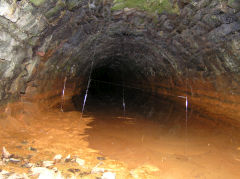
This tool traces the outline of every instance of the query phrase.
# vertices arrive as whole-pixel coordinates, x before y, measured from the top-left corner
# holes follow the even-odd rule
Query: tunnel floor
[[[109,157],[115,160],[122,161],[131,169],[135,169],[145,167],[152,171],[157,178],[224,178],[228,177],[233,178],[238,178],[240,166],[239,163],[239,139],[233,129],[222,124],[213,119],[206,118],[192,109],[188,111],[187,126],[186,123],[186,115],[184,107],[165,99],[153,97],[149,101],[154,101],[154,105],[146,104],[144,108],[138,109],[131,106],[126,107],[126,112],[124,117],[121,104],[109,105],[109,103],[102,103],[102,105],[95,106],[98,102],[89,100],[89,114],[94,120],[88,125],[91,127],[86,130],[88,136],[89,147],[99,151],[101,155]],[[143,110],[147,108],[146,112]]]
[[[146,104],[145,106],[137,108],[126,103],[126,111],[124,115],[121,103],[115,102],[101,102],[101,100],[94,98],[90,95],[87,102],[82,120],[80,111],[72,110],[66,105],[63,113],[58,107],[50,110],[41,110],[37,104],[26,102],[16,103],[6,109],[0,120],[0,146],[5,146],[8,151],[22,160],[18,163],[13,163],[9,162],[0,165],[0,169],[14,172],[25,173],[32,177],[30,169],[22,166],[27,162],[35,163],[36,166],[42,166],[44,161],[51,161],[55,155],[60,154],[65,158],[70,153],[72,159],[80,158],[86,162],[83,166],[75,162],[66,162],[62,161],[53,165],[49,169],[56,167],[66,179],[72,176],[79,178],[94,178],[103,176],[101,172],[92,173],[94,167],[100,167],[111,172],[116,173],[117,178],[238,178],[240,175],[240,141],[238,130],[214,119],[205,117],[192,109],[188,111],[188,122],[186,127],[186,119],[184,105],[178,105],[170,101],[162,99],[155,101],[154,106]]]

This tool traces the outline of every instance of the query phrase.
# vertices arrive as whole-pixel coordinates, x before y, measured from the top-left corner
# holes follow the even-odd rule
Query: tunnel
[[[236,0],[144,0],[138,1],[126,0],[0,0],[0,146],[2,153],[0,160],[0,178],[100,178],[104,179],[127,178],[239,178],[240,173],[240,3]]]

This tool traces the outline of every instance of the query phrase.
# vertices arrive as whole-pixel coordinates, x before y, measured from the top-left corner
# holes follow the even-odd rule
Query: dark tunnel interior
[[[140,69],[133,61],[128,59],[128,57],[121,57],[116,56],[109,58],[100,60],[101,63],[92,66],[92,71],[90,69],[84,80],[84,87],[79,94],[72,97],[73,103],[79,111],[82,107],[88,84],[90,82],[89,88],[87,92],[87,98],[90,103],[96,107],[100,105],[118,106],[122,108],[127,105],[130,109],[146,106],[150,99],[153,95],[147,77],[142,74],[143,69]],[[88,106],[88,104],[85,105]]]

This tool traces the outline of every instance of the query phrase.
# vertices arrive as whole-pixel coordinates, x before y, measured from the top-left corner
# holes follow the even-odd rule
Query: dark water
[[[166,99],[151,99],[141,105],[135,106],[126,105],[126,117],[123,116],[123,109],[121,105],[121,101],[109,102],[103,102],[99,100],[89,98],[86,114],[94,118],[93,122],[89,123],[91,128],[87,130],[89,146],[94,149],[98,150],[104,156],[127,163],[129,168],[135,168],[143,166],[151,166],[154,170],[157,168],[157,176],[165,178],[226,178],[224,177],[237,178],[240,176],[240,153],[238,149],[240,145],[239,139],[232,129],[225,126],[212,120],[202,116],[189,107],[187,129],[186,124],[185,102],[183,99],[183,105],[176,104]]]

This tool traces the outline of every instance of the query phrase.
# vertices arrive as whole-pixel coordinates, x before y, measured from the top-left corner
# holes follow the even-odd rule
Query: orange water
[[[104,167],[108,167],[115,171],[119,178],[210,178],[239,178],[240,174],[240,141],[238,130],[231,126],[227,126],[220,122],[220,119],[209,119],[192,110],[189,110],[188,117],[188,124],[186,129],[185,109],[169,102],[163,102],[159,103],[158,107],[151,107],[144,111],[144,108],[131,108],[127,106],[126,116],[124,119],[121,105],[100,104],[89,101],[86,108],[85,117],[81,120],[81,113],[72,109],[63,113],[58,109],[53,109],[46,111],[40,111],[37,105],[30,103],[23,103],[13,106],[19,110],[9,109],[5,111],[0,120],[0,147],[5,146],[10,152],[21,156],[32,155],[32,162],[38,162],[44,160],[51,160],[55,155],[61,153],[64,157],[69,154],[78,156],[86,160],[89,168],[94,167],[99,161],[95,158],[98,156],[105,156]],[[6,166],[8,170],[19,171],[28,171],[17,166]],[[59,166],[64,172],[70,166]],[[37,152],[28,150],[30,146],[36,148]]]

